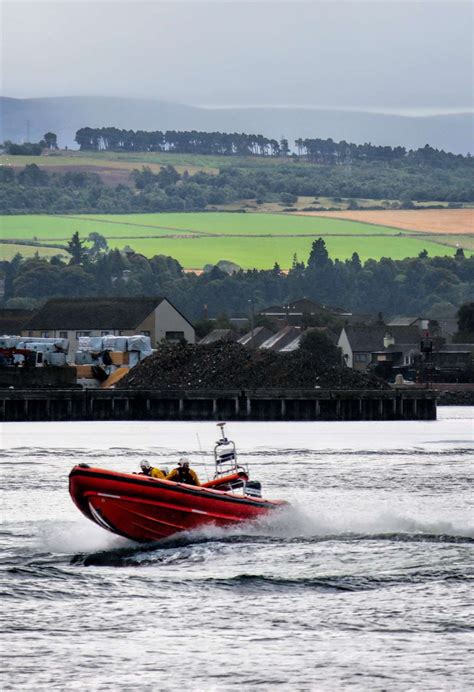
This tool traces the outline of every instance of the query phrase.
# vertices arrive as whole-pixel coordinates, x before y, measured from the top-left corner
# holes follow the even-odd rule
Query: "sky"
[[[215,107],[269,105],[332,108],[414,113],[453,112],[473,109],[473,3],[437,0],[371,0],[282,1],[258,0],[251,2],[236,0],[148,2],[103,0],[94,2],[62,0],[49,2],[2,1],[2,44],[1,59],[2,95],[19,98],[82,95],[128,96]]]

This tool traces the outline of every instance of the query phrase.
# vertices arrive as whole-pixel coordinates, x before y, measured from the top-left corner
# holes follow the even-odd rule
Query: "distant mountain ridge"
[[[344,140],[359,144],[369,142],[379,145],[402,146],[412,150],[429,144],[433,147],[447,151],[464,154],[474,151],[474,113],[466,113],[429,116],[406,116],[353,111],[267,107],[237,108],[204,108],[155,100],[113,97],[57,97],[26,99],[0,97],[0,140],[25,141],[29,132],[30,141],[39,141],[47,130],[57,133],[60,146],[77,147],[74,139],[77,129],[86,126],[96,127],[111,126],[126,129],[161,130],[195,130],[256,133],[275,138],[286,137],[292,146],[297,137],[332,138],[337,141]]]

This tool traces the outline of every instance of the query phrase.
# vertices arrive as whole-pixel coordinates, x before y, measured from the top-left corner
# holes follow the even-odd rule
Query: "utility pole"
[[[26,121],[26,142],[30,142],[30,121],[28,118]]]
[[[251,343],[253,342],[254,334],[254,324],[255,320],[254,309],[254,305],[253,297],[247,301],[250,305],[250,312],[251,332]]]

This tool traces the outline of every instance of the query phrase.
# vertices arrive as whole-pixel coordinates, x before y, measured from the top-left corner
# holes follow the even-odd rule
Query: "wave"
[[[472,438],[454,440],[431,440],[428,445],[448,445],[444,448],[432,448],[422,447],[418,445],[378,449],[329,448],[317,449],[295,447],[279,448],[268,447],[264,449],[255,448],[251,451],[239,450],[239,457],[261,460],[270,459],[276,464],[286,464],[289,457],[300,460],[309,459],[318,459],[328,457],[366,458],[392,456],[406,457],[415,455],[417,457],[463,456],[473,454]],[[138,448],[110,447],[102,449],[67,448],[29,447],[19,447],[3,448],[0,452],[0,459],[31,457],[38,458],[46,457],[54,460],[60,451],[62,457],[70,459],[106,459],[129,458],[134,460],[141,457],[162,458],[176,460],[184,454],[195,458],[198,464],[202,459],[202,449],[184,449],[148,447]],[[212,465],[211,454],[206,454],[206,461]],[[452,447],[453,444],[467,446],[463,447]]]
[[[349,498],[342,508],[332,506],[330,497],[323,503],[317,494],[304,492],[292,505],[252,522],[224,528],[211,525],[191,531],[181,533],[151,545],[151,551],[158,545],[164,550],[171,550],[185,546],[206,543],[270,543],[281,544],[298,543],[382,541],[405,543],[474,543],[474,525],[471,519],[463,522],[462,517],[454,519],[439,517],[434,506],[422,512],[390,509],[385,503],[363,505],[355,498],[351,506]],[[61,522],[45,521],[27,525],[34,535],[32,548],[40,552],[67,556],[103,553],[120,555],[124,551],[148,551],[150,547],[111,534],[81,516],[75,521]]]

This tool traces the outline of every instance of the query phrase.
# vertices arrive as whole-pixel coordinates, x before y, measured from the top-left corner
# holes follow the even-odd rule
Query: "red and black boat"
[[[270,501],[262,498],[260,483],[249,480],[248,469],[238,464],[235,444],[225,437],[224,424],[220,423],[221,437],[214,448],[215,470],[214,479],[198,486],[131,473],[121,473],[80,464],[72,469],[69,476],[69,491],[76,505],[85,516],[109,531],[133,540],[143,542],[159,540],[181,531],[196,529],[207,525],[224,526],[233,525],[256,519],[286,504],[280,500]]]

